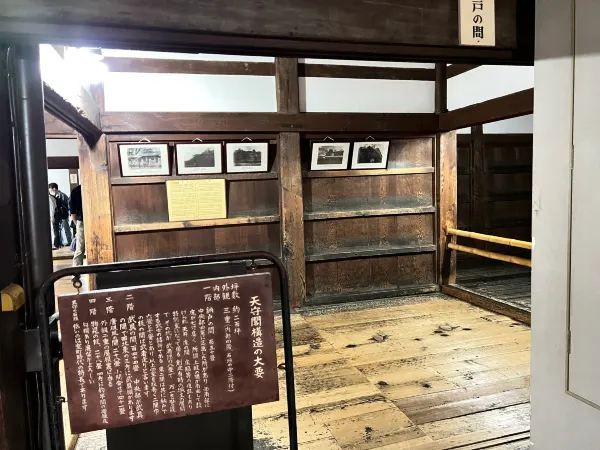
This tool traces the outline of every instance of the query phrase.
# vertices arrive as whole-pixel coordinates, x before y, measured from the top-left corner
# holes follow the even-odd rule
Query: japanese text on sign
[[[79,432],[140,423],[237,407],[277,400],[278,394],[271,284],[269,273],[187,282],[107,290],[59,297],[59,309],[71,423],[72,431]]]
[[[460,0],[459,12],[460,18],[459,17],[460,45],[487,46],[494,46],[496,38],[495,25],[495,7],[494,0]]]

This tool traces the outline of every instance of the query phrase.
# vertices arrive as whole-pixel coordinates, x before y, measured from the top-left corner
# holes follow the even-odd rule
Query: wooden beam
[[[45,132],[46,138],[53,139],[77,139],[77,133],[63,122],[52,115],[45,111],[44,112],[44,118]]]
[[[47,157],[48,169],[79,169],[79,158],[76,156],[66,156],[64,157]]]
[[[375,79],[406,80],[435,81],[435,73],[434,69],[420,68],[382,67],[351,65],[334,65],[312,64],[299,64],[299,76],[304,77],[346,78],[361,79]]]
[[[457,156],[456,133],[454,132],[439,134],[436,140],[437,154],[437,159],[439,167],[438,178],[438,206],[439,210],[438,239],[438,283],[444,285],[454,283],[456,279],[456,254],[448,249],[447,245],[449,238],[446,232],[447,228],[457,228]]]
[[[275,76],[275,64],[266,62],[216,61],[194,60],[182,60],[139,58],[113,57],[106,57],[103,61],[108,67],[110,72],[145,73],[167,73],[198,74],[235,75]],[[435,81],[435,73],[434,69],[419,68],[385,67],[345,65],[310,64],[300,63],[297,68],[299,76],[306,77],[373,79],[410,80]]]
[[[0,37],[24,42],[31,41],[108,48],[124,48],[166,51],[244,54],[351,59],[378,59],[472,63],[487,62],[529,64],[533,61],[533,35],[535,14],[523,14],[524,5],[533,1],[503,1],[496,4],[496,47],[472,47],[458,45],[458,5],[456,0],[375,2],[367,0],[357,0],[349,4],[341,0],[322,2],[304,0],[282,3],[275,0],[227,0],[222,2],[173,0],[166,10],[130,0],[107,0],[100,9],[93,3],[82,3],[75,0],[58,0],[40,5],[39,0],[23,0],[6,4],[0,12]]]
[[[102,62],[106,64],[110,72],[160,73],[201,74],[236,75],[275,76],[275,65],[269,62],[214,61],[196,60],[185,60],[138,58],[114,57],[105,57]]]
[[[532,114],[533,112],[533,102],[534,90],[532,88],[501,97],[468,106],[441,114],[439,123],[440,131],[449,131],[486,123]]]
[[[278,148],[280,199],[280,216],[282,255],[289,277],[289,285],[292,307],[297,307],[303,304],[306,298],[306,288],[304,232],[304,213],[302,189],[302,178],[300,132],[281,132],[279,136]],[[299,104],[298,64],[296,59],[288,58],[275,58],[278,111],[286,113],[299,113]]]
[[[529,311],[522,309],[498,299],[488,297],[459,285],[451,284],[453,285],[442,286],[441,291],[446,294],[487,310],[495,313],[504,315],[527,325],[531,325],[531,315]]]
[[[438,115],[431,113],[403,114],[383,113],[241,113],[149,112],[107,112],[102,115],[103,132],[110,134],[187,133],[204,132],[259,133],[279,132],[346,133],[376,133],[380,132],[416,134],[432,134],[438,130]]]
[[[94,146],[102,134],[102,132],[94,123],[84,116],[70,103],[52,89],[48,85],[44,83],[44,107],[46,111],[80,134],[90,146]]]
[[[479,64],[452,64],[447,67],[447,71],[446,76],[448,79],[464,73],[474,69],[481,66]]]
[[[108,147],[107,140],[104,135],[91,149],[86,142],[80,139],[80,170],[84,216],[86,253],[88,264],[114,262],[113,222],[111,206],[110,180],[108,170]]]

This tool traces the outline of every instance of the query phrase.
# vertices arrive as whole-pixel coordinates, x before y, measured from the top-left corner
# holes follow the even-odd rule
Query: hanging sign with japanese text
[[[195,281],[112,289],[59,297],[58,302],[71,428],[76,433],[148,422],[269,402],[278,400],[278,384],[271,279],[270,274],[263,273]]]
[[[495,7],[494,0],[459,0],[459,21],[460,45],[483,46],[495,46],[496,37],[495,24]]]

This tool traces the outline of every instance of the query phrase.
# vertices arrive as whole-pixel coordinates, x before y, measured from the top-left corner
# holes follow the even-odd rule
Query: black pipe
[[[14,45],[10,60],[10,81],[9,85],[14,142],[19,214],[20,222],[21,262],[23,269],[26,298],[25,315],[25,325],[29,330],[37,327],[38,310],[36,298],[43,282],[53,270],[52,260],[49,214],[47,164],[46,159],[44,115],[43,108],[43,90],[39,62],[39,47],[35,45]],[[40,374],[27,374],[26,391],[29,406],[29,443],[34,449],[51,447],[44,407],[45,402]],[[51,289],[46,298],[48,309],[54,311],[53,292]],[[53,376],[58,378],[58,369]]]

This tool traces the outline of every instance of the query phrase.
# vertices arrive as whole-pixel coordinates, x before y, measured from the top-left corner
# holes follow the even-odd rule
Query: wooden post
[[[441,114],[447,112],[447,67],[446,63],[435,63],[435,114]]]
[[[447,228],[457,228],[457,156],[456,131],[451,132],[443,133],[438,135],[436,140],[437,144],[437,159],[439,163],[438,181],[439,191],[439,224],[438,255],[439,253],[438,268],[439,274],[438,279],[438,283],[442,285],[454,284],[456,280],[456,254],[447,248],[447,243],[450,238],[446,235]]]
[[[471,139],[472,165],[471,170],[472,194],[472,217],[471,226],[473,230],[484,233],[489,232],[488,215],[487,213],[488,209],[487,179],[486,175],[484,147],[483,128],[482,124],[471,127]]]
[[[280,197],[280,217],[282,258],[288,272],[290,283],[290,297],[293,308],[304,304],[306,294],[305,277],[305,265],[302,178],[300,146],[300,134],[296,132],[284,132],[279,134],[278,149]],[[275,63],[276,69],[277,103],[279,112],[295,113],[299,111],[298,64],[295,58],[276,58]]]
[[[79,153],[83,208],[85,232],[86,253],[88,264],[113,262],[115,259],[113,237],[113,224],[110,193],[110,183],[108,169],[108,146],[106,136],[102,136],[94,148],[90,148],[80,136],[80,144]]]

